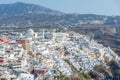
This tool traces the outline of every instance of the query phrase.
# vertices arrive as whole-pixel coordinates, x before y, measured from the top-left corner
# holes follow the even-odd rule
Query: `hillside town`
[[[33,29],[29,29],[26,31],[18,32],[14,32],[12,31],[8,33],[7,32],[0,34],[0,80],[58,80],[55,76],[61,75],[68,76],[79,76],[79,75],[76,71],[77,71],[83,73],[88,73],[88,72],[93,70],[94,67],[98,65],[102,65],[106,66],[106,63],[112,60],[118,60],[120,59],[118,55],[109,47],[106,47],[101,44],[97,43],[98,42],[85,35],[80,34],[72,31],[59,32],[55,30],[39,29],[41,30],[35,31]]]

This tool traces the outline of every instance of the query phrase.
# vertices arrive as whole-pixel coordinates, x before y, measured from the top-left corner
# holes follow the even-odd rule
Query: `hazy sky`
[[[87,14],[91,14],[89,13],[94,14],[113,15],[120,15],[120,0],[0,0],[0,4],[12,3],[17,2],[23,2],[37,4],[42,6],[47,7],[51,9],[57,10],[63,12],[70,13],[74,13]]]

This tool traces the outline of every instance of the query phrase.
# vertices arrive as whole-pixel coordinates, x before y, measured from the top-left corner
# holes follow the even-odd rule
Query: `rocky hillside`
[[[18,3],[8,4],[0,4],[0,19],[7,18],[15,16],[16,17],[17,16],[21,16],[22,15],[34,13],[35,15],[35,13],[38,14],[54,14],[54,15],[56,14],[60,14],[60,12],[57,12],[57,11],[46,8],[39,5],[29,4],[24,3],[20,2],[16,2]]]
[[[93,71],[89,72],[89,74],[91,77],[92,78],[96,80],[102,80],[100,79],[105,80],[120,80],[120,63],[119,65],[120,62],[116,61],[112,60],[114,61],[110,61],[107,65],[106,67],[101,65],[95,67]]]
[[[62,28],[67,27],[73,27],[80,26],[82,24],[120,24],[120,16],[106,16],[102,15],[86,14],[68,14],[46,8],[39,5],[30,4],[18,2],[19,3],[5,4],[0,4],[0,27],[26,27],[30,26],[37,27],[64,27]]]

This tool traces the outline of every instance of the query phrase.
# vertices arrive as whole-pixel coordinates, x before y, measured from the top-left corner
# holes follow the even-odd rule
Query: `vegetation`
[[[78,76],[74,78],[72,78],[70,79],[77,80],[92,80],[90,76],[89,75],[82,72],[83,71],[78,71],[69,61],[65,59],[65,60],[70,66],[73,72],[74,70],[75,74],[76,72]]]
[[[87,79],[88,77],[88,75],[82,72],[80,73],[81,75],[82,76]]]

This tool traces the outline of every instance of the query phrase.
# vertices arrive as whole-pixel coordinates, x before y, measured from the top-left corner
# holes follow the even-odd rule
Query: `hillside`
[[[54,10],[40,6],[41,5],[30,4],[18,2],[17,3],[7,4],[0,4],[0,27],[26,27],[30,26],[37,27],[58,27],[62,28],[67,27],[78,27],[83,24],[120,24],[120,16],[113,16],[115,17],[111,16],[100,15],[90,14],[68,14]]]

